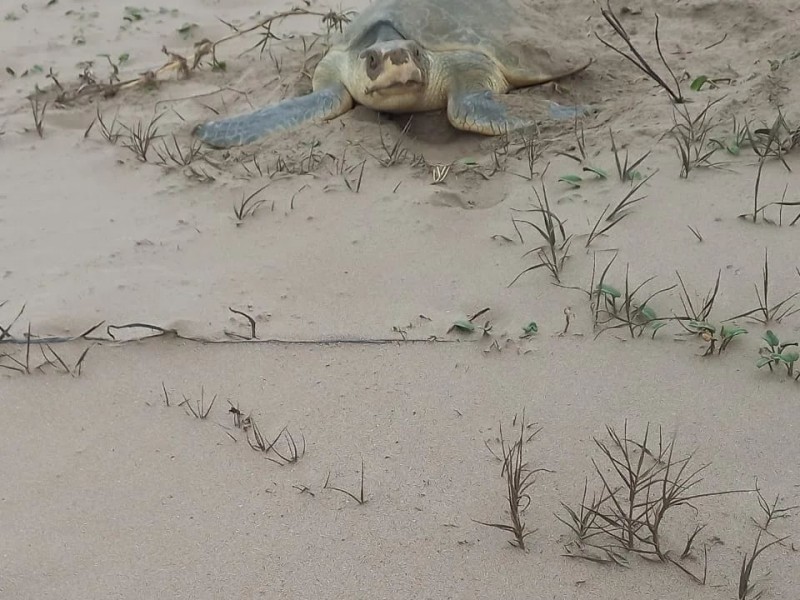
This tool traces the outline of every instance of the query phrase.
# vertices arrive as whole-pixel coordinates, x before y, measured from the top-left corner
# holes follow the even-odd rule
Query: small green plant
[[[743,328],[735,326],[728,326],[722,325],[720,329],[720,339],[721,341],[718,354],[720,354],[725,350],[732,340],[741,335],[745,335],[749,332]]]
[[[566,174],[559,177],[558,181],[564,182],[575,188],[580,188],[584,180],[582,176],[574,174]],[[584,166],[582,171],[592,173],[601,179],[607,179],[608,175],[605,171],[597,167]]]
[[[464,333],[471,333],[475,332],[477,328],[474,322],[477,318],[483,315],[489,311],[491,307],[487,307],[482,309],[470,316],[464,319],[459,319],[453,322],[453,323],[447,331],[448,334],[455,330]],[[492,330],[491,323],[488,319],[481,328],[485,336]]]
[[[650,302],[657,296],[673,289],[675,285],[660,289],[650,295],[643,301],[638,301],[636,297],[639,291],[656,277],[651,277],[634,287],[630,286],[629,265],[626,265],[625,286],[622,292],[603,281],[599,282],[596,292],[604,301],[607,318],[601,325],[606,325],[612,322],[617,323],[603,328],[596,337],[605,331],[621,328],[627,328],[632,338],[640,337],[649,325],[652,329],[652,339],[660,329],[666,325],[666,321],[659,318],[655,310],[650,306]],[[616,304],[618,299],[622,299],[622,303]]]
[[[538,331],[538,326],[535,321],[531,321],[526,325],[522,328],[524,333],[521,337],[524,338],[529,338],[534,336]]]
[[[690,90],[697,92],[701,91],[703,87],[707,86],[714,89],[719,88],[719,84],[724,82],[729,83],[733,80],[729,78],[712,78],[706,75],[700,75],[693,79],[690,85]]]
[[[788,376],[792,377],[796,380],[800,380],[800,373],[795,373],[794,365],[800,358],[800,353],[794,350],[786,350],[789,348],[798,347],[798,342],[792,342],[782,343],[776,334],[771,330],[767,330],[762,339],[767,344],[759,349],[760,358],[757,362],[757,367],[761,368],[767,365],[771,371],[782,364],[786,367]]]
[[[715,353],[720,354],[727,349],[728,346],[734,338],[749,333],[744,328],[733,326],[728,326],[722,325],[717,331],[717,327],[710,323],[702,321],[697,321],[691,320],[684,326],[687,330],[698,335],[708,344],[704,356],[710,356]]]
[[[727,139],[713,138],[709,141],[716,145],[721,149],[726,151],[730,155],[738,156],[742,148],[748,144],[748,134],[749,122],[745,119],[743,126],[738,123],[736,116],[732,116],[732,134]]]

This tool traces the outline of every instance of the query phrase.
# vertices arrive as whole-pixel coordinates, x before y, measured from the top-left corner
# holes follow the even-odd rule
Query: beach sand
[[[507,98],[514,110],[543,115],[532,168],[525,145],[456,132],[441,113],[416,115],[404,137],[405,120],[358,107],[343,117],[230,151],[207,149],[188,166],[157,164],[166,147],[188,149],[194,124],[308,91],[307,69],[317,60],[322,40],[304,51],[302,37],[325,30],[319,15],[294,16],[275,23],[268,52],[246,51],[261,39],[256,31],[217,46],[218,71],[205,62],[184,78],[164,72],[158,83],[57,103],[52,79],[72,90],[88,60],[98,80],[108,80],[110,56],[123,80],[164,64],[162,49],[188,56],[196,42],[230,34],[222,20],[245,27],[293,5],[277,0],[138,2],[135,9],[98,2],[40,0],[4,8],[0,41],[0,303],[0,459],[0,598],[344,598],[429,599],[518,598],[719,599],[736,597],[742,557],[751,552],[764,517],[755,491],[702,498],[670,510],[662,528],[671,558],[701,578],[707,549],[707,584],[701,585],[673,564],[627,553],[629,568],[564,556],[576,548],[562,503],[578,510],[587,480],[589,498],[603,488],[593,460],[610,483],[617,480],[595,439],[610,444],[607,427],[640,443],[649,424],[651,452],[675,435],[675,461],[693,452],[692,469],[708,464],[690,494],[759,488],[765,500],[787,507],[800,504],[800,385],[783,366],[756,368],[767,329],[785,342],[800,341],[800,270],[800,206],[768,206],[751,222],[759,157],[746,142],[737,154],[721,149],[683,178],[675,140],[666,133],[680,116],[664,91],[593,35],[619,43],[593,1],[563,0],[557,11],[572,18],[560,42],[596,61],[586,72],[560,83],[516,91]],[[613,4],[641,52],[668,78],[652,41],[656,11],[662,48],[689,102],[679,107],[695,118],[707,105],[712,138],[731,146],[734,125],[768,129],[780,114],[800,133],[799,5],[788,1],[642,1]],[[524,458],[537,472],[523,516],[529,531],[524,551],[510,545],[511,534],[480,524],[510,522],[499,444],[517,437],[524,413]],[[772,522],[760,543],[793,536],[767,549],[755,563],[751,582],[769,598],[795,598],[800,580],[794,541],[798,519]],[[588,290],[613,258],[605,283],[635,292],[666,324],[629,327],[603,314],[595,326]],[[542,240],[531,225],[542,190],[571,238],[558,282],[545,268],[533,269]],[[720,275],[709,323],[747,329],[720,353],[703,356],[709,343],[671,318],[686,316],[678,274],[697,309]],[[762,162],[759,204],[800,202],[799,138],[792,152]],[[579,153],[574,122],[548,118],[548,101],[594,109],[582,122],[586,157],[582,164],[564,155]],[[736,316],[756,308],[768,250],[770,307],[790,298],[767,324]],[[157,139],[143,163],[130,148],[130,132],[159,114]],[[586,245],[595,224],[638,185],[624,219]],[[632,162],[648,152],[633,183],[618,176],[609,131]],[[237,428],[230,408],[237,407],[281,453],[254,451],[255,428]],[[28,96],[37,85],[48,103],[38,136]],[[237,220],[233,208],[261,188],[254,213]],[[311,12],[364,8],[355,0],[349,5],[309,4]],[[701,74],[718,81],[695,91],[689,85]],[[687,538],[700,525],[689,557],[679,560]],[[381,145],[401,141],[394,165]],[[104,140],[97,114],[120,138]],[[433,185],[435,167],[450,166],[445,181]],[[471,322],[474,332],[451,327],[488,308]],[[216,397],[206,419],[194,416]],[[559,178],[580,175],[579,188]],[[25,345],[28,327],[38,343]]]

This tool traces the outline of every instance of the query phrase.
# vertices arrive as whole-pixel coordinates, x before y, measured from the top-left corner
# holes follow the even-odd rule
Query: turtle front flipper
[[[448,120],[456,129],[487,135],[501,135],[525,128],[535,126],[534,122],[525,120],[508,114],[506,106],[496,99],[495,94],[488,90],[484,89],[476,91],[457,91],[448,95],[447,112]]]
[[[338,83],[306,95],[285,100],[277,104],[265,107],[246,114],[205,123],[194,128],[193,134],[203,142],[214,147],[225,148],[247,144],[271,134],[292,129],[308,122],[331,120],[351,110],[353,106],[353,99],[342,83]]]

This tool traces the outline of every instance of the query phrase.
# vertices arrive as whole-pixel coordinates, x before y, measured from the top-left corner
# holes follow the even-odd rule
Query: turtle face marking
[[[359,57],[363,71],[366,76],[364,92],[366,96],[415,96],[422,92],[427,80],[426,74],[428,62],[424,52],[418,44],[409,40],[389,40],[375,43],[360,53]]]

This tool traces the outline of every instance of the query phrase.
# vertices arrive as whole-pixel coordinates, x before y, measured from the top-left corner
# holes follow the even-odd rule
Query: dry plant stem
[[[407,120],[400,134],[393,144],[388,143],[385,137],[381,123],[379,121],[379,132],[382,150],[385,156],[382,157],[376,156],[362,147],[362,150],[378,162],[382,167],[389,167],[403,162],[409,154],[407,149],[403,145],[413,120],[413,114]]]
[[[780,501],[780,497],[776,495],[774,500],[771,504],[765,499],[759,488],[756,489],[759,505],[764,515],[764,523],[759,523],[756,519],[752,518],[751,519],[759,529],[771,535],[769,528],[777,519],[786,519],[791,517],[791,511],[798,509],[800,505],[788,506],[789,507],[777,506]]]
[[[633,197],[636,193],[655,173],[655,172],[630,189],[618,204],[609,212],[611,205],[607,205],[596,222],[587,239],[586,248],[597,238],[608,232],[630,214],[630,207],[634,204],[646,198],[648,196]],[[601,228],[600,226],[604,219],[609,224]]]
[[[259,188],[246,197],[243,195],[241,200],[238,205],[234,205],[233,210],[238,223],[240,223],[246,218],[255,214],[256,210],[267,200],[264,199],[255,200],[256,196],[269,186],[270,182]]]
[[[752,553],[744,555],[740,569],[738,589],[738,600],[757,600],[762,597],[762,592],[754,593],[754,584],[750,583],[753,568],[756,560],[765,550],[786,540],[789,536],[776,539],[764,545],[761,545],[761,538],[763,530],[759,529]]]
[[[31,374],[30,363],[31,341],[31,326],[29,322],[28,326],[25,347],[25,361],[24,363],[9,354],[5,353],[1,357],[7,357],[18,366],[0,365],[0,367],[25,374],[29,375]],[[7,329],[3,330],[3,334],[4,336],[13,325],[13,322]]]
[[[696,307],[678,270],[676,273],[681,289],[680,298],[684,311],[684,315],[677,318],[679,324],[692,334],[696,333],[696,331],[688,328],[683,325],[683,321],[694,321],[698,323],[704,323],[708,321],[716,299],[719,290],[721,274],[721,270],[719,270],[714,287],[707,294],[703,300],[701,306]]]
[[[514,539],[508,542],[513,546],[525,551],[525,539],[537,530],[528,530],[521,514],[530,506],[531,498],[528,491],[536,481],[536,474],[547,469],[529,469],[524,457],[524,445],[535,436],[538,430],[526,437],[525,433],[527,428],[524,413],[519,426],[519,436],[511,446],[506,446],[501,427],[501,446],[503,457],[503,467],[501,473],[505,476],[506,486],[506,496],[511,524],[475,521],[479,524],[509,532],[513,535]]]
[[[109,83],[100,83],[84,72],[83,82],[76,90],[61,90],[57,98],[57,102],[66,103],[88,95],[102,94],[107,97],[112,96],[122,90],[155,83],[161,75],[176,72],[185,77],[197,69],[203,58],[210,55],[213,67],[221,65],[216,56],[217,47],[224,43],[260,29],[264,29],[263,39],[252,48],[264,46],[265,42],[276,37],[271,32],[272,23],[292,16],[320,16],[329,28],[338,28],[340,24],[349,20],[348,14],[331,11],[323,12],[296,7],[291,9],[274,13],[262,19],[253,25],[243,29],[239,29],[224,21],[235,32],[213,42],[207,39],[202,40],[194,44],[194,51],[186,57],[162,48],[162,52],[168,57],[168,61],[159,67],[147,70],[137,77],[121,80],[117,76],[118,68],[114,66],[115,72]]]
[[[602,493],[598,496],[594,493],[591,503],[587,504],[588,480],[586,477],[581,502],[577,511],[573,509],[564,502],[559,502],[569,517],[569,521],[555,513],[556,518],[570,529],[575,536],[576,542],[580,545],[584,545],[588,539],[601,533],[595,525],[599,508],[609,497]]]
[[[29,98],[35,127],[35,129],[40,138],[43,138],[43,124],[47,106],[47,101],[41,106],[37,97]]]
[[[619,160],[620,151],[616,144],[613,132],[609,127],[609,133],[611,141],[611,148],[615,159],[615,163],[620,181],[624,182],[632,180],[634,176],[635,169],[651,154],[652,150],[647,152],[632,163],[629,164],[629,154],[627,148],[625,151],[624,163]]]
[[[791,169],[785,159],[785,155],[800,143],[800,129],[794,129],[788,125],[780,109],[776,118],[770,127],[761,128],[754,131],[750,129],[749,123],[745,123],[745,132],[748,140],[753,150],[762,161],[770,157],[780,160],[786,169],[791,172]],[[781,137],[783,132],[786,137]]]
[[[609,231],[623,220],[627,215],[625,213],[601,228],[600,226],[604,218],[612,205],[608,204],[601,213],[587,237],[585,248],[587,248],[598,238],[605,235]]]
[[[0,342],[7,338],[10,338],[10,330],[12,329],[23,313],[26,307],[25,303],[23,305],[17,314],[8,326],[4,327],[0,324]],[[7,303],[4,301],[1,306]]]
[[[613,221],[620,218],[626,214],[628,209],[634,204],[646,198],[648,196],[642,196],[634,198],[634,195],[658,172],[656,171],[649,175],[644,179],[634,186],[631,189],[615,207],[606,218],[606,221]]]
[[[250,327],[250,337],[242,339],[253,340],[257,338],[256,329],[256,322],[254,318],[246,313],[229,307],[229,311],[235,314],[243,317],[247,320]]]
[[[171,137],[173,144],[172,149],[167,142],[162,140],[161,149],[156,148],[155,151],[159,158],[160,164],[166,166],[171,162],[177,166],[184,167],[189,165],[197,158],[201,156],[202,143],[196,139],[191,140],[187,148],[183,149],[178,142],[176,137],[173,133]]]
[[[654,38],[657,50],[662,63],[669,73],[674,83],[674,88],[663,79],[651,66],[646,59],[642,56],[633,43],[628,33],[611,7],[609,0],[605,9],[601,9],[601,14],[611,26],[616,34],[628,47],[630,54],[624,52],[602,38],[595,31],[595,37],[604,45],[629,61],[667,92],[673,101],[678,104],[683,103],[684,101],[678,80],[665,58],[660,44],[659,29],[659,18],[656,13]]]
[[[570,511],[572,523],[563,520],[580,539],[595,538],[590,545],[577,542],[582,554],[575,554],[568,549],[568,556],[602,562],[625,563],[617,550],[622,549],[673,564],[700,584],[705,583],[707,572],[707,549],[704,547],[705,564],[702,576],[695,575],[672,557],[663,542],[663,524],[670,509],[682,506],[694,507],[693,503],[699,499],[729,494],[748,492],[753,490],[734,490],[719,492],[697,493],[693,489],[702,481],[701,474],[709,465],[691,466],[693,454],[679,460],[674,457],[675,438],[665,441],[659,430],[657,451],[649,450],[650,426],[645,429],[644,440],[640,443],[628,438],[627,423],[621,436],[612,427],[606,427],[610,444],[595,437],[595,443],[602,453],[602,465],[593,459],[595,470],[602,483],[602,490],[599,502],[594,496],[591,504],[585,503],[586,491],[582,505],[585,512]],[[680,558],[685,558],[690,554],[693,543],[703,526],[696,526],[688,538]],[[585,553],[586,549],[599,550],[605,554],[604,558]]]
[[[546,268],[550,273],[556,282],[560,283],[560,275],[568,255],[569,247],[572,237],[566,235],[563,221],[551,210],[545,186],[542,181],[542,190],[541,194],[534,188],[538,203],[538,208],[529,209],[517,212],[530,212],[540,215],[542,220],[541,225],[528,220],[512,218],[512,223],[522,243],[524,243],[524,239],[517,225],[520,223],[528,225],[534,228],[544,240],[545,244],[527,252],[523,256],[536,252],[539,259],[539,263],[520,272],[508,286],[512,286],[523,274],[541,268]]]
[[[673,126],[668,132],[677,143],[676,151],[681,162],[680,178],[687,178],[690,172],[697,167],[712,167],[718,164],[710,162],[710,158],[719,150],[719,145],[710,143],[710,132],[715,127],[714,116],[709,112],[712,107],[724,99],[724,97],[713,101],[709,101],[704,109],[695,117],[691,116],[686,105],[673,106]],[[676,115],[681,117],[680,123]]]
[[[55,344],[69,343],[82,339],[97,341],[113,341],[119,344],[133,343],[156,338],[172,338],[202,344],[250,344],[288,346],[293,345],[322,346],[347,345],[377,345],[457,343],[471,343],[467,340],[430,336],[423,338],[375,338],[351,336],[343,336],[293,339],[289,338],[260,338],[252,340],[236,337],[232,339],[223,339],[211,337],[186,335],[177,330],[144,323],[132,323],[123,325],[111,325],[106,329],[108,337],[66,336],[55,336],[31,339],[29,343],[27,338],[9,337],[0,341],[0,343],[19,345]],[[140,329],[141,327],[154,333],[119,341],[108,331],[124,329]],[[92,328],[96,329],[99,325]]]
[[[193,407],[190,398],[184,395],[184,401],[178,405],[182,407],[188,408],[190,414],[199,419],[204,420],[207,418],[218,396],[215,394],[208,406],[205,405],[204,389],[201,385],[201,396],[196,402],[196,407]]]
[[[247,439],[248,443],[252,449],[261,452],[265,454],[267,459],[281,466],[295,463],[305,454],[305,439],[303,435],[302,439],[302,448],[298,446],[293,436],[287,427],[283,427],[271,442],[262,433],[256,421],[251,416],[245,419],[249,425],[247,429]],[[286,444],[286,450],[282,453],[278,451],[277,444],[283,438]],[[239,423],[244,425],[245,420],[241,418],[241,413],[237,412],[240,419]],[[272,452],[277,458],[268,455]],[[253,439],[251,441],[250,432],[252,432]],[[237,413],[233,411],[228,412],[234,412],[235,418]]]
[[[364,490],[364,481],[365,473],[363,456],[361,460],[360,484],[360,488],[358,496],[353,493],[338,487],[330,485],[330,471],[328,474],[323,489],[330,489],[339,492],[348,496],[354,500],[360,505],[366,504],[366,500]]]
[[[46,365],[47,364],[57,370],[62,369],[65,374],[72,374],[72,371],[67,364],[57,352],[48,344],[38,346]],[[45,350],[46,349],[49,351],[51,356],[49,358]]]
[[[132,128],[122,125],[128,132],[128,140],[122,145],[131,151],[142,162],[147,162],[148,153],[154,141],[159,138],[157,122],[165,113],[162,113],[150,119],[145,126],[141,120]]]
[[[787,306],[788,303],[800,294],[800,292],[795,292],[771,307],[769,295],[770,290],[769,271],[768,250],[765,248],[765,259],[762,271],[762,287],[755,286],[756,294],[759,306],[751,310],[728,319],[725,321],[733,321],[740,318],[749,317],[765,325],[770,322],[780,323],[781,320],[798,312],[800,312],[800,308],[795,308],[794,304]]]

